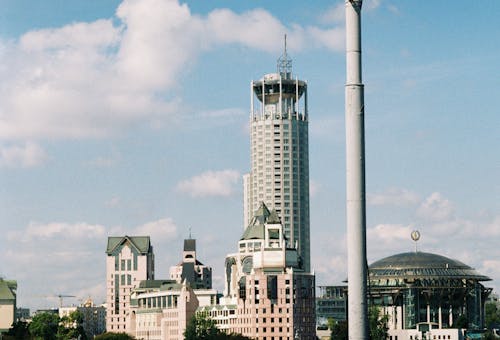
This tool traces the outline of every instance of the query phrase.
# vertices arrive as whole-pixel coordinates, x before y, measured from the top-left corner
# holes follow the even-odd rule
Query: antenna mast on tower
[[[292,69],[292,60],[288,58],[287,51],[287,37],[285,33],[284,38],[284,50],[282,55],[278,58],[277,65],[277,70],[280,75],[285,79],[291,79]]]

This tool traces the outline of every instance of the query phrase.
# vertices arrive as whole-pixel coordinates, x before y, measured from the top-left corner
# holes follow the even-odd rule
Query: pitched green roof
[[[108,241],[106,253],[110,254],[118,247],[123,244],[128,243],[135,248],[138,252],[143,253],[148,253],[150,246],[150,236],[123,236],[121,237],[108,237]]]
[[[15,301],[16,297],[15,294],[15,290],[17,286],[17,285],[16,281],[6,281],[2,279],[0,279],[0,300],[10,300]]]
[[[270,212],[264,202],[261,202],[259,209],[255,213],[249,225],[245,230],[240,240],[261,239],[265,239],[265,225],[266,223],[270,224],[281,223],[278,215],[274,209]]]

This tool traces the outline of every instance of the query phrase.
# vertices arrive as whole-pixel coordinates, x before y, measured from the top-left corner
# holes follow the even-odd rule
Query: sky
[[[0,0],[0,276],[18,281],[18,306],[34,309],[57,307],[59,294],[76,296],[63,300],[65,305],[77,304],[90,296],[97,304],[105,301],[105,251],[108,236],[150,235],[156,258],[156,278],[168,278],[169,267],[180,262],[183,240],[191,235],[197,240],[198,260],[213,267],[214,287],[222,291],[225,255],[236,251],[243,229],[242,175],[250,169],[249,135],[250,81],[275,72],[285,33],[294,74],[308,82],[310,170],[311,257],[317,285],[337,285],[346,279],[344,83],[345,79],[345,35],[343,1],[285,2],[253,1],[99,0]],[[497,102],[500,86],[499,1],[416,2],[412,1],[365,0],[362,13],[363,76],[365,100],[368,262],[416,248],[410,236],[412,229],[421,231],[418,250],[440,254],[464,262],[493,280],[484,284],[500,291],[500,190],[498,176],[500,169],[500,120]]]

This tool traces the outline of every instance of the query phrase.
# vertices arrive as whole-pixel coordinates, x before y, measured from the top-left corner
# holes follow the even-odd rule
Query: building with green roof
[[[2,278],[0,278],[0,333],[6,332],[11,326],[15,320],[16,302],[16,298],[17,282],[13,280],[5,280]]]
[[[126,321],[130,314],[130,295],[133,289],[138,286],[142,280],[154,280],[154,257],[153,248],[149,236],[126,236],[108,237],[108,241],[106,251],[106,264],[107,272],[106,276],[107,300],[106,330],[112,332],[130,332],[130,326]]]

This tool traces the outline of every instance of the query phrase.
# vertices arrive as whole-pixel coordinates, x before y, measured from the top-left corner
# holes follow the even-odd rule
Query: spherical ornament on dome
[[[418,230],[414,230],[413,232],[412,230],[411,236],[412,240],[416,242],[417,241],[420,239],[420,232]]]

